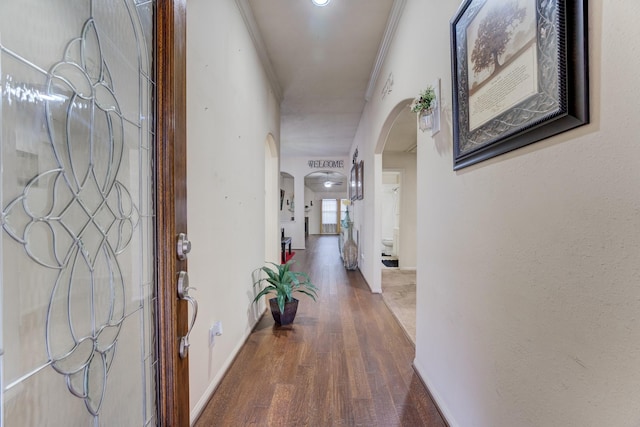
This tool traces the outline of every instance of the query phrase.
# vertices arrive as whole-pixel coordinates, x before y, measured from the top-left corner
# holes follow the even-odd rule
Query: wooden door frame
[[[185,336],[188,325],[188,303],[177,298],[177,281],[178,271],[187,269],[186,261],[179,261],[176,251],[178,233],[187,232],[186,191],[186,0],[162,0],[156,2],[156,17],[155,21],[156,47],[156,169],[156,239],[158,354],[158,424],[164,426],[188,426],[190,421],[188,357],[182,360],[179,355],[179,337]]]

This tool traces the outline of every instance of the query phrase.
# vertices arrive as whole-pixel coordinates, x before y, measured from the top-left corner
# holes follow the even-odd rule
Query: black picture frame
[[[350,172],[349,189],[349,197],[351,201],[353,201],[357,200],[357,166],[358,165],[354,164],[353,165]]]
[[[589,113],[587,45],[587,0],[465,0],[450,22],[452,59],[453,125],[453,169],[458,170],[588,123]],[[508,23],[499,42],[495,41],[496,27],[490,25],[496,16]],[[482,34],[492,34],[492,42]]]

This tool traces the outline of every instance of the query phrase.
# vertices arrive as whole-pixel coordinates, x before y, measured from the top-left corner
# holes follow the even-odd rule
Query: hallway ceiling
[[[371,92],[371,76],[376,74],[387,45],[382,41],[388,39],[400,15],[405,0],[331,0],[326,7],[317,7],[309,0],[237,0],[277,96],[281,96],[281,152],[283,156],[314,157],[347,157],[366,101],[367,91]]]

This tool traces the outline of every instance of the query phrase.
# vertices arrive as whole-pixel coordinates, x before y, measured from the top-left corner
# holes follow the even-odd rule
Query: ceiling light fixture
[[[317,6],[322,7],[326,6],[331,1],[329,0],[312,0],[312,3]]]
[[[333,185],[332,184],[330,181],[325,181],[324,183],[324,187],[329,188]]]

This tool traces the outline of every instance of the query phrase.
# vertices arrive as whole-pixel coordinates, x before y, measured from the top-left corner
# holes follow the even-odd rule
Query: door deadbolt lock
[[[181,233],[178,235],[177,246],[177,255],[180,260],[184,260],[187,258],[187,254],[191,251],[191,242],[187,238],[186,233]]]

